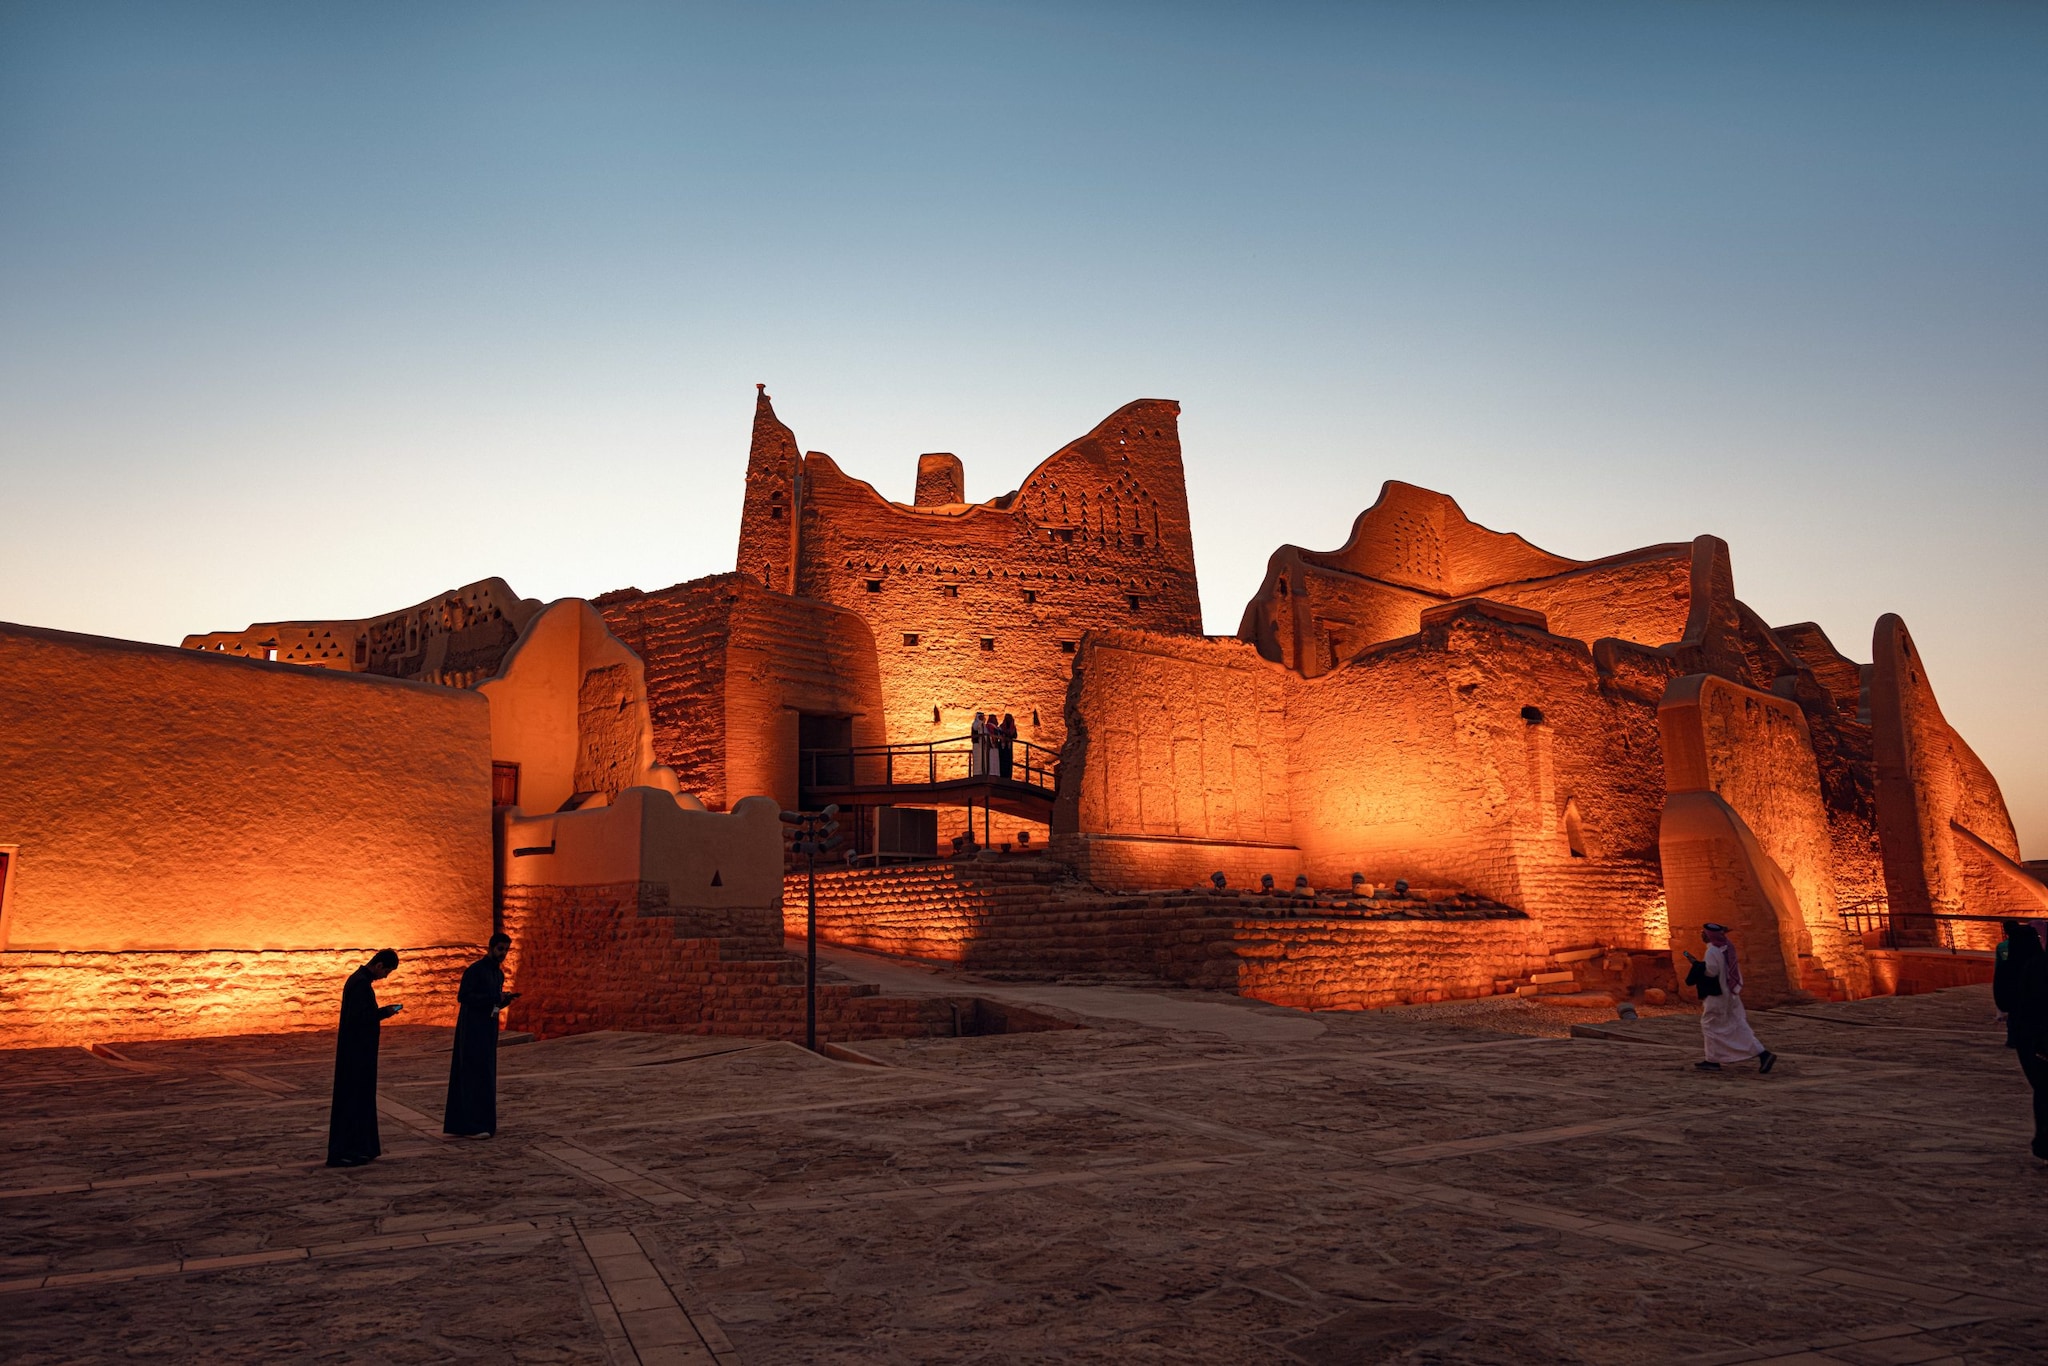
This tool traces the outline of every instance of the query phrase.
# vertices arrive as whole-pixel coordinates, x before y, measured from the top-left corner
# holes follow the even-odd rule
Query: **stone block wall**
[[[338,1023],[341,991],[347,977],[383,945],[351,949],[250,951],[0,952],[0,1049],[253,1033],[331,1031]],[[453,1024],[460,972],[484,951],[482,945],[399,948],[401,966],[378,987],[381,1000],[406,1004],[402,1020],[409,1024]]]
[[[794,438],[774,416],[765,395],[759,400],[738,564],[778,588],[792,556],[797,568],[787,590],[860,615],[872,632],[891,742],[916,742],[965,734],[976,710],[1013,714],[1022,740],[1056,751],[1064,740],[1063,700],[1076,645],[1088,630],[1135,625],[1170,634],[1199,634],[1201,617],[1174,402],[1147,399],[1127,405],[1041,463],[1014,492],[982,502],[898,503],[814,451],[796,460]]]
[[[1894,927],[1907,943],[1936,943],[1934,914],[1997,914],[2036,907],[2018,898],[1998,864],[1957,833],[1958,826],[2014,866],[2020,857],[2015,833],[1995,778],[1941,713],[1923,662],[1901,618],[1887,614],[1876,625],[1869,687],[1876,779],[1876,803],[1887,892]],[[1953,923],[1956,946],[1988,950],[2001,935],[1997,923]]]
[[[821,874],[818,880],[820,938],[855,948],[944,962],[992,973],[1141,975],[1310,1009],[1353,1009],[1490,994],[1546,960],[1537,927],[1518,913],[1449,889],[1412,889],[1414,899],[1269,896],[1203,890],[1115,896],[1074,880],[1057,864],[1015,860],[1012,864],[932,865]],[[784,890],[785,923],[792,936],[802,935],[805,915],[804,880],[794,876]]]
[[[606,1029],[801,1039],[805,1031],[804,963],[755,931],[729,939],[703,934],[710,926],[694,913],[680,920],[668,912],[663,884],[629,883],[600,886],[507,888],[504,924],[515,944],[507,963],[508,989],[522,993],[506,1013],[507,1026],[547,1037]],[[818,988],[819,1037],[842,1040],[950,1034],[954,1013],[945,998],[881,996],[869,985],[822,981]]]
[[[876,644],[861,617],[818,601],[769,590],[752,577],[735,573],[696,580],[652,593],[626,588],[594,600],[613,632],[643,659],[656,756],[677,773],[679,785],[713,810],[724,810],[748,796],[768,795],[787,808],[798,804],[798,714],[850,715],[855,745],[883,744],[884,708],[876,663]]]

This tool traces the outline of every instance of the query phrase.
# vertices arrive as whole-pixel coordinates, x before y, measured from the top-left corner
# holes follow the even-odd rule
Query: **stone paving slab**
[[[1774,1074],[1693,1072],[1697,1022],[1682,1014],[1613,1026],[1628,1038],[1566,1038],[1555,1012],[1504,1003],[1289,1018],[1258,1005],[1234,1028],[1227,998],[1131,1003],[1122,987],[1091,1003],[1093,1028],[1043,1034],[862,1044],[874,1067],[735,1038],[606,1034],[534,1043],[501,1053],[501,1133],[487,1144],[438,1136],[448,1032],[417,1026],[388,1029],[381,1077],[386,1158],[360,1170],[320,1166],[331,1041],[310,1035],[121,1044],[114,1059],[75,1049],[0,1054],[0,1355],[11,1363],[144,1359],[761,1363],[986,1361],[1413,1362],[2030,1362],[2042,1360],[2048,1167],[2026,1155],[2025,1086],[1992,1025],[1984,989],[1757,1015],[1758,1029],[1786,1058]]]

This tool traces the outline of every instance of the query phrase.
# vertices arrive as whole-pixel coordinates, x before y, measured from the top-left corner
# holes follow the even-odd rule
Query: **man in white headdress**
[[[1742,981],[1737,954],[1724,925],[1709,922],[1702,929],[1702,940],[1708,945],[1704,961],[1687,952],[1684,956],[1696,966],[1687,981],[1700,991],[1705,1059],[1694,1066],[1703,1071],[1719,1071],[1724,1063],[1758,1060],[1760,1073],[1771,1072],[1777,1056],[1761,1044],[1748,1023],[1740,997]]]

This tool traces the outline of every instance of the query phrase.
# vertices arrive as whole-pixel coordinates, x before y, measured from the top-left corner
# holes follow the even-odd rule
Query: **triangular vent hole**
[[[714,887],[722,887],[722,878],[719,871],[715,870],[710,885]]]

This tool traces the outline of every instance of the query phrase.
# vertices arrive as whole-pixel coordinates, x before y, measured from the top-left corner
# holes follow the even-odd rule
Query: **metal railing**
[[[1973,924],[2001,925],[2010,920],[2035,921],[2039,915],[2020,912],[1997,914],[1967,914],[1939,913],[1894,915],[1882,899],[1872,899],[1848,904],[1838,911],[1845,929],[1868,947],[1890,949],[1911,948],[1940,948],[1954,952],[1967,946],[1957,944],[1957,926]]]
[[[799,751],[799,786],[808,790],[865,787],[925,786],[966,779],[984,779],[1014,783],[1052,792],[1057,784],[1057,752],[1021,740],[1013,742],[1006,757],[997,746],[976,746],[969,735],[922,742]]]

